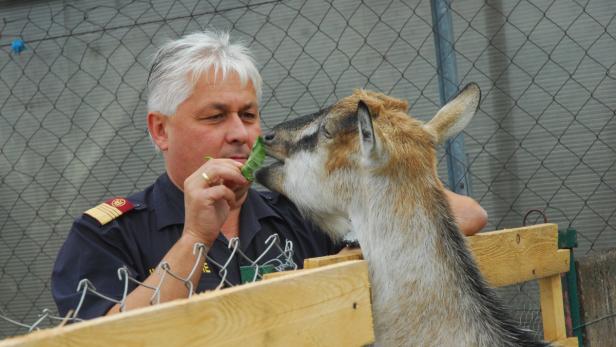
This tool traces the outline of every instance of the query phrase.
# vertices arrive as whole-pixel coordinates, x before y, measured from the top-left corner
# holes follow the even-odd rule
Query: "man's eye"
[[[211,115],[204,118],[205,120],[214,121],[219,120],[225,117],[224,116],[223,114],[214,114],[216,115]]]
[[[248,112],[244,112],[243,114],[242,112],[242,118],[250,120],[253,120],[257,118],[257,115],[253,113]]]

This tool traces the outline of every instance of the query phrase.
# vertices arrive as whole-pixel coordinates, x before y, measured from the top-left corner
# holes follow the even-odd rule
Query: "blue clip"
[[[21,39],[16,39],[12,41],[11,45],[11,49],[13,53],[20,54],[25,48],[25,44],[23,40]]]

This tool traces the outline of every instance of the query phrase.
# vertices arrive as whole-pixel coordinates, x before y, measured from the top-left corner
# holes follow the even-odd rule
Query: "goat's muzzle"
[[[264,143],[264,147],[266,151],[266,155],[275,161],[269,165],[261,167],[255,174],[255,178],[258,183],[273,191],[276,191],[282,193],[281,189],[282,187],[284,167],[285,155],[276,149],[282,147],[276,144],[276,137],[275,132],[269,132],[263,136]]]

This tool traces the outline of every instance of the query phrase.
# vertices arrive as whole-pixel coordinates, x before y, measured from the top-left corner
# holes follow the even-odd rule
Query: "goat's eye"
[[[325,138],[331,139],[333,137],[332,135],[325,125],[324,124],[321,128],[322,133]]]

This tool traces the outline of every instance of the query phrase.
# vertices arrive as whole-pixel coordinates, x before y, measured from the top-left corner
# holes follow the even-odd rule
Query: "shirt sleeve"
[[[83,292],[76,292],[81,279],[88,279],[98,292],[108,297],[119,300],[123,297],[125,281],[118,278],[118,269],[123,266],[128,267],[128,272],[134,276],[135,272],[133,268],[130,254],[126,246],[126,240],[122,237],[123,233],[119,225],[115,221],[104,227],[100,227],[97,222],[87,216],[83,216],[75,221],[65,242],[59,252],[53,269],[51,281],[52,295],[56,303],[60,316],[65,316],[71,310],[77,310]],[[87,319],[105,315],[116,303],[91,293],[87,293],[78,313],[78,318]],[[135,288],[134,282],[129,282],[128,292]]]

